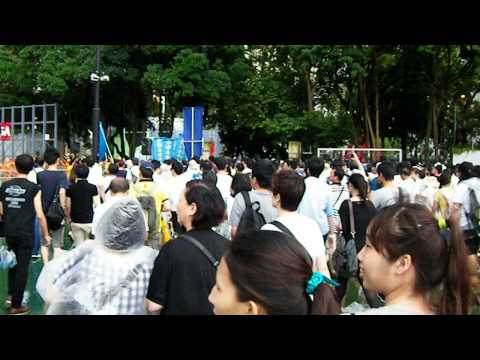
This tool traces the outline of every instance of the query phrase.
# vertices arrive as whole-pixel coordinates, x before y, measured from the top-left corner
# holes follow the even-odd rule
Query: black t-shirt
[[[147,298],[153,302],[164,306],[161,315],[213,315],[213,308],[208,299],[211,290],[215,284],[216,270],[204,254],[194,245],[180,237],[169,242],[163,246],[155,261],[153,270],[150,280]],[[186,234],[198,240],[219,262],[228,245],[228,240],[211,230],[193,230]]]
[[[39,186],[23,178],[19,178],[4,182],[0,188],[0,200],[3,205],[4,216],[3,214],[5,237],[15,236],[33,236],[34,232],[34,221],[36,215],[34,205],[34,199],[40,190]]]
[[[68,180],[64,171],[43,171],[37,174],[37,181],[41,188],[42,192],[42,202],[43,210],[46,214],[56,194],[57,187],[67,189],[68,187]]]
[[[372,202],[368,200],[366,201],[352,202],[355,227],[355,244],[358,252],[362,249],[365,244],[366,234],[367,227],[377,212]],[[348,200],[345,200],[341,205],[339,211],[343,233],[346,240],[352,239],[350,228],[350,221]]]
[[[71,198],[71,216],[72,222],[82,224],[88,224],[92,223],[93,219],[93,197],[98,195],[98,191],[96,186],[90,183],[86,180],[79,180],[74,184],[70,185],[66,192],[67,197]]]

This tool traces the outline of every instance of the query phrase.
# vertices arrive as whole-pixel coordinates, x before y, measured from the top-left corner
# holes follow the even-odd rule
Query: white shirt
[[[230,191],[233,178],[227,174],[218,173],[217,176],[217,183],[216,185],[222,196],[225,202],[227,203],[229,197],[231,197],[230,195]]]
[[[279,217],[275,220],[280,222],[290,230],[290,231],[295,237],[305,248],[314,261],[314,267],[320,270],[323,274],[330,276],[328,271],[326,253],[323,236],[320,228],[316,222],[308,217],[307,217],[296,212],[293,212]],[[262,230],[282,231],[279,228],[271,224],[267,224],[262,227]]]
[[[324,235],[328,233],[328,221],[327,216],[333,216],[333,211],[331,203],[330,189],[326,182],[324,182],[318,178],[311,176],[305,179],[306,190],[297,211],[303,215],[307,216],[316,221]]]
[[[470,213],[470,190],[469,186],[480,186],[480,180],[477,178],[470,178],[470,179],[459,182],[454,191],[452,202],[453,203],[461,204],[462,205],[460,217],[460,225],[463,230],[468,230],[473,228],[472,225],[468,219],[466,215]]]
[[[111,181],[117,176],[113,175],[106,175],[108,176],[104,177],[102,182],[103,190],[105,191],[110,187]]]
[[[98,164],[94,164],[89,170],[89,174],[87,180],[90,183],[97,186],[102,184],[103,178],[102,169],[100,165]]]
[[[168,195],[172,211],[177,211],[177,207],[181,194],[186,187],[186,184],[190,179],[185,176],[185,173],[177,176],[172,176],[168,183],[167,188],[165,189]]]
[[[400,179],[398,186],[405,190],[406,194],[407,192],[409,196],[409,201],[413,203],[419,191],[419,187],[417,183],[411,178],[408,178],[405,180]]]

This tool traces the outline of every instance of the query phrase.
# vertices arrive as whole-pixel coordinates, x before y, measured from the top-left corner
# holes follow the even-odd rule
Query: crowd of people
[[[322,159],[313,157],[305,161],[215,157],[204,160],[194,158],[188,162],[173,159],[162,162],[124,159],[97,163],[90,159],[70,158],[66,169],[59,169],[60,155],[56,149],[48,148],[41,159],[24,154],[16,158],[17,177],[2,184],[0,190],[0,212],[3,217],[5,239],[9,249],[15,252],[17,264],[8,270],[8,295],[5,303],[12,315],[27,314],[31,309],[22,301],[31,259],[41,257],[44,266],[35,287],[48,306],[47,314],[160,314],[164,315],[215,314],[349,314],[342,306],[350,279],[358,281],[369,305],[357,314],[467,314],[474,301],[473,290],[479,275],[478,253],[480,242],[480,168],[466,161],[450,169],[443,164],[423,164],[417,161],[394,162],[386,160],[363,164],[353,150],[351,159]],[[66,252],[63,241],[68,235],[73,247]]]

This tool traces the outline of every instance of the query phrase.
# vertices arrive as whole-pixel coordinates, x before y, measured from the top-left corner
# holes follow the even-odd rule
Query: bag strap
[[[333,207],[335,207],[341,196],[345,188],[346,187],[342,186],[342,190],[341,190],[340,194],[335,202],[334,201]]]
[[[355,239],[355,225],[353,208],[353,204],[351,200],[352,199],[348,199],[349,212],[350,220],[350,230],[352,237],[352,239]]]
[[[192,237],[188,235],[184,234],[183,233],[180,237],[185,239],[191,243],[199,249],[208,259],[215,269],[216,268],[217,268],[219,264],[219,261],[215,259],[215,258],[199,241]]]
[[[285,225],[280,222],[276,220],[275,220],[270,223],[270,224],[275,226],[281,230],[283,232],[293,237],[294,238],[296,238],[293,234]]]
[[[248,192],[242,191],[241,194],[243,197],[245,202],[246,208],[247,210],[247,208],[251,207],[252,204],[249,196]]]

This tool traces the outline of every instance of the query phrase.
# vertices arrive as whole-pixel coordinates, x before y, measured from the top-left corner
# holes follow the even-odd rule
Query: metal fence
[[[0,122],[10,122],[12,136],[10,141],[2,141],[0,145],[1,157],[2,163],[7,158],[13,159],[17,156],[23,153],[28,153],[33,156],[36,152],[43,153],[48,145],[58,148],[58,109],[57,104],[43,104],[39,105],[28,105],[4,107],[0,107]]]

